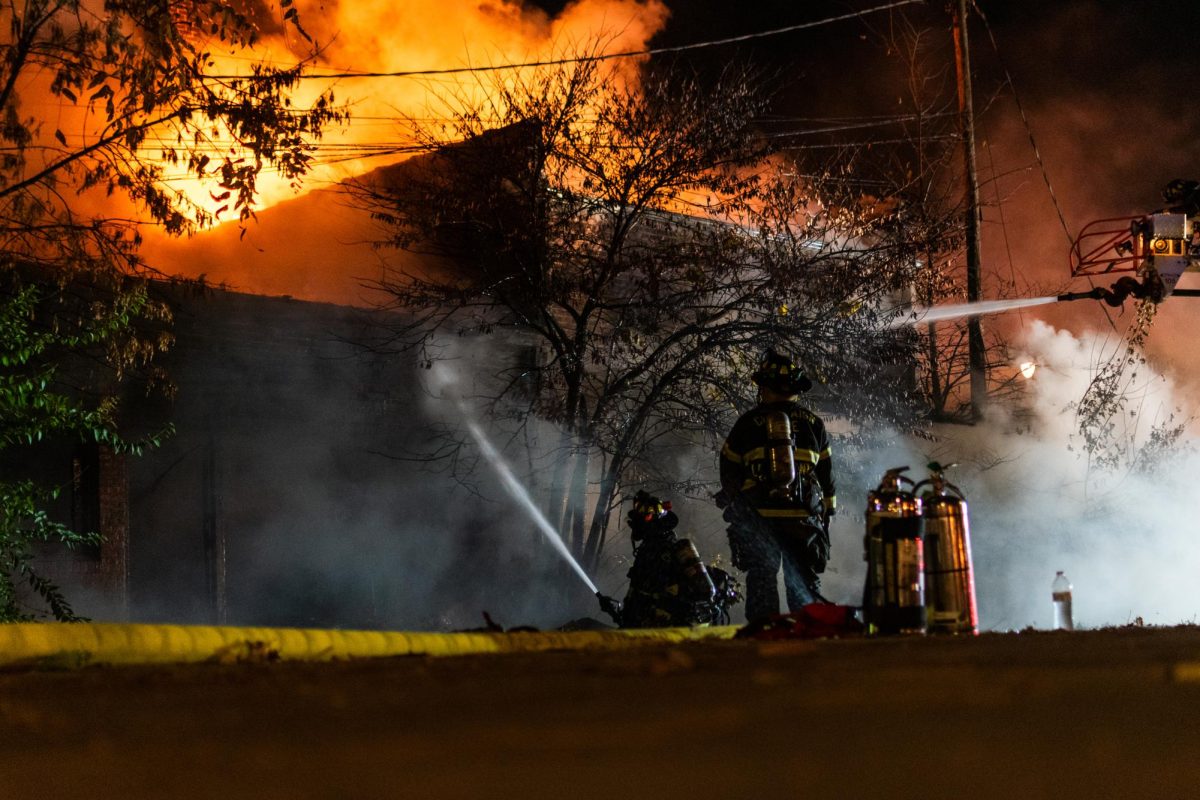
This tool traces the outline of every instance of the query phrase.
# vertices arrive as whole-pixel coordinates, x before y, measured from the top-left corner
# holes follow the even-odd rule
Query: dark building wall
[[[349,308],[222,292],[180,297],[175,313],[175,344],[165,364],[177,389],[173,401],[135,403],[131,408],[142,426],[170,418],[176,431],[160,448],[130,462],[129,601],[132,615],[141,620],[297,624],[370,623],[370,580],[355,569],[339,569],[339,561],[350,555],[347,520],[372,499],[361,496],[370,486],[383,492],[390,478],[405,482],[377,452],[387,452],[403,432],[419,422],[419,404],[389,372],[403,372],[404,359],[377,364],[354,345],[362,324],[361,313]],[[391,415],[381,398],[403,397],[404,414]],[[390,531],[386,514],[374,526],[383,540]]]
[[[68,601],[77,611],[84,607],[107,617],[119,618],[124,614],[128,519],[128,490],[124,456],[94,444],[57,440],[11,449],[0,464],[0,472],[6,480],[32,480],[42,488],[56,490],[57,496],[48,499],[43,505],[51,519],[78,533],[99,532],[103,538],[99,544],[69,546],[57,541],[34,543],[34,566],[38,573],[68,590]],[[25,612],[41,616],[42,603],[27,586],[18,581],[18,596]]]
[[[499,488],[488,466],[480,465],[466,486],[436,465],[408,459],[435,446],[443,426],[461,431],[461,412],[426,385],[431,374],[411,356],[370,356],[358,345],[370,316],[353,308],[215,291],[174,296],[176,341],[163,363],[177,389],[172,399],[132,391],[125,406],[130,429],[150,431],[170,421],[176,429],[159,448],[126,460],[126,469],[104,471],[105,581],[106,594],[87,593],[78,610],[94,618],[193,623],[441,629],[479,626],[484,609],[508,624],[555,624],[571,617],[562,602],[575,583],[529,520]],[[521,350],[499,336],[455,338],[450,362],[465,375],[486,377]],[[128,537],[122,542],[119,521],[123,515],[118,474],[127,476]],[[464,450],[468,466],[478,451]]]

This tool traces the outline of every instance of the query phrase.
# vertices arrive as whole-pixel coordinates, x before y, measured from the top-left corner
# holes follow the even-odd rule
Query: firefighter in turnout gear
[[[674,530],[679,521],[670,504],[639,490],[628,516],[634,553],[634,562],[628,573],[630,584],[623,603],[598,593],[602,609],[622,628],[669,627],[728,623],[728,606],[740,600],[737,583],[721,569],[705,567],[695,546],[687,539],[678,539]]]
[[[797,402],[797,395],[812,388],[812,383],[788,356],[769,350],[752,377],[760,390],[758,405],[737,420],[725,442],[720,457],[721,492],[717,496],[718,505],[723,507],[734,566],[746,571],[746,614],[748,621],[779,613],[777,578],[781,563],[784,571],[787,606],[794,613],[810,602],[826,602],[819,592],[819,578],[829,557],[828,518],[836,512],[836,502],[829,439],[822,420]]]

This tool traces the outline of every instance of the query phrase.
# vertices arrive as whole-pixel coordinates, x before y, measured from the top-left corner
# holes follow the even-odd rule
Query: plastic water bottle
[[[1062,571],[1058,571],[1052,585],[1052,595],[1054,622],[1053,627],[1057,630],[1073,630],[1072,605],[1072,585]]]

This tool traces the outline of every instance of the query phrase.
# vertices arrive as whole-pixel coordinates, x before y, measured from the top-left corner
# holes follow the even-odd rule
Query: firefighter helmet
[[[795,394],[812,389],[812,382],[790,357],[770,349],[765,354],[752,378],[756,385],[784,394]]]
[[[671,503],[660,499],[642,490],[637,493],[627,518],[633,533],[633,539],[638,540],[648,533],[655,531],[669,531],[674,529],[678,523],[678,517],[671,509]]]

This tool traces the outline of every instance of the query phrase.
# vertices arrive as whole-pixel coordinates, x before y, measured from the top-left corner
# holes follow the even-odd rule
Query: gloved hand
[[[598,592],[596,594],[602,611],[612,617],[617,626],[621,624],[621,617],[623,609],[623,604],[615,599]]]
[[[822,509],[821,517],[822,525],[828,536],[829,528],[832,516],[836,515],[836,508],[829,508],[827,507]]]
[[[729,527],[727,530],[731,559],[731,563],[735,568],[743,571],[747,571],[749,567],[749,547],[744,534],[735,527]]]
[[[826,527],[824,531],[814,532],[807,545],[807,561],[815,574],[823,574],[830,555],[830,544]]]

